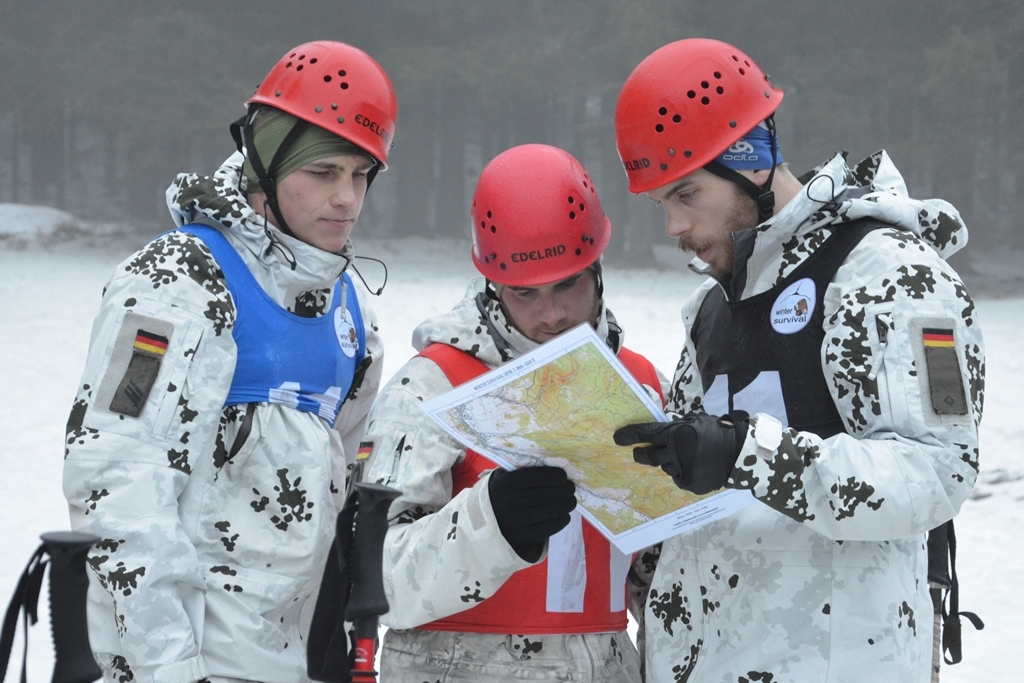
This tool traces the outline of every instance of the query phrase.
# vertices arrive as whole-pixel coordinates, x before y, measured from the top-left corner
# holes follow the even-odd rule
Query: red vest
[[[623,556],[584,518],[582,528],[586,575],[582,603],[570,608],[578,611],[548,611],[549,589],[548,564],[555,550],[549,545],[549,555],[543,562],[516,572],[508,578],[495,594],[470,609],[424,625],[419,629],[428,630],[528,635],[617,632],[627,627],[626,598],[626,574],[631,558]],[[434,343],[418,354],[433,361],[442,369],[454,387],[491,370],[486,364],[472,356],[445,344]],[[453,495],[474,485],[482,472],[496,468],[496,464],[477,452],[467,449],[466,457],[452,469]],[[661,385],[654,367],[642,356],[622,347],[618,355],[619,360],[638,381],[655,389],[661,394]]]

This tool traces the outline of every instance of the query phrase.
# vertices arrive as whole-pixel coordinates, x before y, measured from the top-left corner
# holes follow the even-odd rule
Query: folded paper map
[[[659,469],[634,463],[631,447],[616,447],[611,436],[618,427],[641,422],[667,421],[659,403],[637,382],[588,324],[582,324],[527,354],[423,404],[423,409],[447,432],[463,444],[509,469],[546,464],[562,467],[576,484],[581,513],[623,552],[628,554],[736,511],[753,500],[748,492],[731,490],[700,496],[676,488],[671,478]]]

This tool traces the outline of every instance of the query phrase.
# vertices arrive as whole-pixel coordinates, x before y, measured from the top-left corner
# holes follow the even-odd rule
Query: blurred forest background
[[[912,196],[945,198],[960,208],[970,226],[972,248],[958,267],[985,269],[983,254],[1024,250],[1024,127],[1024,3],[1019,0],[555,0],[244,0],[145,2],[126,0],[0,0],[0,202],[47,204],[90,219],[130,222],[153,234],[170,226],[162,193],[178,171],[211,172],[234,149],[227,125],[243,113],[243,102],[284,51],[307,40],[330,39],[352,43],[373,55],[390,74],[398,95],[400,112],[391,169],[376,180],[359,227],[360,234],[469,236],[469,200],[480,168],[493,156],[515,143],[544,142],[567,148],[583,162],[596,183],[615,232],[609,254],[614,263],[649,262],[652,243],[665,243],[662,212],[645,199],[629,196],[614,145],[612,118],[620,86],[633,67],[654,48],[683,37],[704,36],[729,41],[749,53],[787,94],[777,118],[785,157],[798,175],[845,148],[855,161],[884,146],[904,173]]]

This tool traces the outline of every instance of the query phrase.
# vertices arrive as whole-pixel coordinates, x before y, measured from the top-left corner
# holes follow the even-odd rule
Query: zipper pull
[[[868,380],[873,381],[876,379],[881,361],[888,343],[888,336],[889,332],[892,327],[892,318],[890,313],[882,313],[875,316],[875,321],[879,342],[879,346],[873,354],[870,360],[871,370],[868,375]]]

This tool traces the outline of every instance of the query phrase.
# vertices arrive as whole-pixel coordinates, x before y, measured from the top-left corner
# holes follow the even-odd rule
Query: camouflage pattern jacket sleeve
[[[487,492],[487,474],[474,486],[452,496],[452,468],[465,457],[465,449],[436,426],[420,407],[422,402],[448,391],[452,386],[439,367],[426,358],[414,357],[385,385],[370,415],[366,439],[373,442],[372,455],[363,479],[392,486],[403,492],[390,509],[390,528],[385,543],[383,573],[390,610],[381,622],[394,629],[409,629],[468,609],[495,593],[513,572],[531,565],[519,557],[500,534]]]

